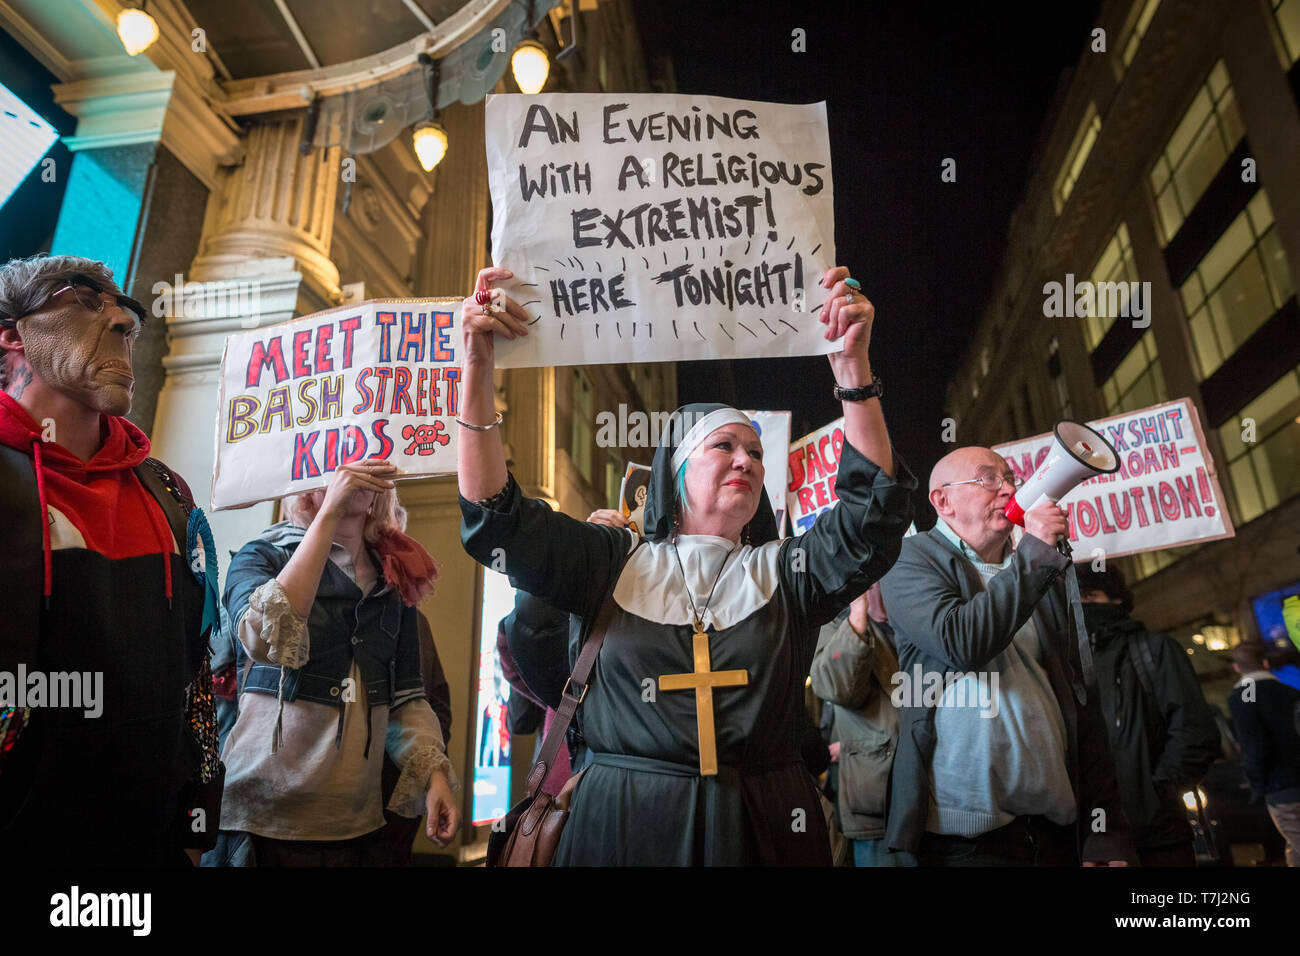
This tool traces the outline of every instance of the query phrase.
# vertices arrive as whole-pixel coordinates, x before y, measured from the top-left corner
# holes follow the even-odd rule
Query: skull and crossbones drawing
[[[401,430],[401,437],[411,442],[404,451],[405,455],[416,455],[425,456],[433,454],[437,446],[449,444],[450,437],[444,430],[444,422],[438,421],[431,424],[422,424],[418,426],[408,424]]]

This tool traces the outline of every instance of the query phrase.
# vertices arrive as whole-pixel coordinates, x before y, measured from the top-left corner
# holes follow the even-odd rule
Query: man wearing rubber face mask
[[[146,310],[123,293],[104,264],[70,255],[11,261],[0,268],[0,525],[6,533],[0,569],[9,597],[0,630],[0,855],[15,862],[180,865],[193,861],[217,834],[222,771],[217,755],[206,635],[216,619],[216,554],[210,531],[185,482],[149,454],[149,439],[124,417],[133,395],[132,348]]]

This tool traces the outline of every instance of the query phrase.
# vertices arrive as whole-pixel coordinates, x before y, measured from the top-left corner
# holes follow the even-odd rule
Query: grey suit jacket
[[[1082,704],[1072,689],[1072,678],[1081,687],[1080,668],[1062,580],[1070,560],[1032,535],[1023,538],[1008,567],[985,584],[973,564],[936,529],[905,539],[899,559],[882,581],[882,593],[895,633],[901,669],[910,673],[919,663],[923,672],[978,671],[1009,646],[1019,628],[1033,615],[1044,647],[1044,665],[1067,725],[1066,762],[1079,811],[1076,824],[1082,860],[1136,859],[1115,782],[1113,758],[1093,687]],[[930,808],[930,767],[936,744],[934,707],[902,707],[900,737],[893,770],[886,837],[891,848],[917,852]]]

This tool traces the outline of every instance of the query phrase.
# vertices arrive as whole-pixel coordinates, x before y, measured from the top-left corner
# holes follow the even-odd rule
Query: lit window
[[[1104,297],[1107,306],[1103,307],[1103,295],[1096,296],[1090,313],[1082,317],[1085,339],[1090,352],[1098,346],[1122,309],[1109,308],[1110,304],[1126,303],[1130,282],[1137,282],[1139,278],[1132,252],[1126,224],[1121,222],[1114,235],[1091,270],[1090,280],[1098,291],[1111,289],[1110,283],[1124,283],[1122,296],[1113,297],[1108,294]]]
[[[1294,292],[1293,280],[1274,226],[1272,214],[1265,191],[1261,188],[1203,258],[1179,290],[1189,322],[1193,347],[1202,381],[1219,368]]]
[[[619,461],[607,456],[605,462],[605,501],[599,507],[612,508],[617,508],[622,481],[626,469]]]
[[[1146,33],[1151,20],[1159,6],[1160,0],[1136,0],[1134,7],[1138,14],[1130,32],[1121,39],[1122,62],[1125,69],[1131,64]]]
[[[1290,63],[1300,60],[1300,0],[1272,0],[1273,11]]]
[[[1101,129],[1101,121],[1097,114],[1095,104],[1090,103],[1058,176],[1053,191],[1056,213],[1060,213],[1080,176]]]
[[[1061,419],[1073,419],[1073,414],[1072,404],[1065,380],[1064,370],[1060,360],[1060,350],[1059,341],[1054,334],[1049,341],[1049,372],[1060,413]]]
[[[1102,392],[1107,414],[1134,411],[1164,402],[1167,397],[1153,334],[1148,329],[1142,336],[1103,385]]]
[[[570,451],[571,458],[576,469],[590,483],[593,479],[592,470],[592,455],[594,414],[593,410],[594,398],[591,385],[586,375],[579,369],[574,369],[572,374],[573,410]]]
[[[1190,545],[1177,548],[1169,548],[1139,553],[1132,555],[1135,572],[1133,579],[1135,581],[1144,579],[1173,564],[1185,556],[1198,549],[1200,545]]]
[[[1155,200],[1164,245],[1171,240],[1244,134],[1244,128],[1225,66],[1219,60],[1175,128],[1164,149],[1149,174],[1149,180]]]
[[[1246,523],[1300,491],[1300,367],[1287,373],[1218,429],[1235,495],[1235,518],[1238,523]]]
[[[56,130],[6,87],[0,83],[0,206],[4,205],[58,138]]]

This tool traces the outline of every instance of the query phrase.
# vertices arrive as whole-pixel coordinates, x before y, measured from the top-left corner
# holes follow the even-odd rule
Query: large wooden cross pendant
[[[694,671],[690,673],[663,675],[659,677],[659,689],[666,691],[694,689],[696,697],[698,745],[701,775],[716,775],[718,771],[712,689],[716,687],[747,685],[748,680],[747,670],[734,670],[715,672],[710,671],[710,655],[707,635],[697,629],[693,636]]]

